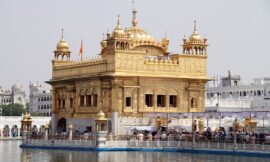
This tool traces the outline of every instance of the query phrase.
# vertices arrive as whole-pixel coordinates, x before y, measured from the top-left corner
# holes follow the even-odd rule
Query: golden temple
[[[197,31],[196,22],[194,22],[194,28],[192,33],[188,39],[183,38],[182,52],[178,53],[172,53],[168,51],[169,41],[166,35],[160,42],[143,29],[138,27],[138,22],[136,18],[137,11],[133,8],[131,27],[126,29],[121,29],[119,16],[114,30],[106,35],[106,39],[101,41],[101,52],[98,58],[75,61],[70,59],[71,53],[68,44],[64,39],[63,33],[54,53],[54,58],[52,61],[52,78],[48,82],[52,87],[53,94],[52,101],[52,123],[54,131],[66,131],[68,125],[72,124],[76,130],[81,131],[87,130],[94,131],[93,122],[96,114],[102,110],[105,114],[108,120],[109,131],[115,135],[124,134],[129,127],[137,125],[155,125],[155,119],[148,118],[140,119],[144,114],[195,112],[205,112],[205,84],[208,79],[206,75],[207,53],[207,39],[200,36]]]

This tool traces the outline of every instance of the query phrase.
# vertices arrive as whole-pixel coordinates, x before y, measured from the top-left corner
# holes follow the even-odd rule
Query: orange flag
[[[83,41],[81,41],[81,45],[79,53],[80,57],[81,61],[82,60],[83,52]]]

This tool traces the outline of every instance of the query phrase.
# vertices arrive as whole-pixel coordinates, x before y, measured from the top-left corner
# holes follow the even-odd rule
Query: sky
[[[53,51],[56,49],[56,45],[61,36],[61,29],[64,28],[64,36],[69,45],[72,52],[71,57],[78,60],[81,39],[84,43],[84,57],[92,57],[97,55],[100,51],[100,42],[107,31],[112,31],[116,25],[117,15],[120,14],[120,24],[122,28],[131,27],[132,0],[100,0],[96,1],[90,0],[48,0],[44,1],[32,0],[0,0],[0,75],[0,85],[5,89],[9,89],[17,81],[23,84],[24,88],[28,91],[29,81],[43,83],[51,78],[51,61],[54,55]],[[243,80],[248,81],[260,77],[270,77],[270,0],[264,0],[168,0],[135,0],[135,7],[138,12],[137,16],[138,26],[142,28],[159,40],[163,38],[166,32],[170,42],[169,51],[175,53],[181,53],[182,49],[181,46],[184,35],[187,37],[192,33],[194,20],[197,20],[197,30],[201,36],[207,36],[209,45],[208,50],[208,57],[207,72],[209,77],[227,75],[228,69],[233,74],[241,75]]]

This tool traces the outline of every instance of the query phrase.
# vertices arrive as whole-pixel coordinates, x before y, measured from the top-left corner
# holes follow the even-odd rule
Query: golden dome
[[[148,33],[142,29],[134,27],[131,28],[126,30],[126,31],[129,35],[132,40],[136,42],[147,43],[155,43],[156,41],[153,36]]]
[[[125,33],[125,32],[120,26],[120,21],[119,17],[120,17],[118,14],[117,25],[114,30],[113,32],[113,36],[122,35],[126,34]]]
[[[107,120],[107,119],[103,111],[101,109],[98,114],[96,116],[96,120]]]
[[[63,32],[63,28],[62,30],[62,34],[61,39],[57,44],[56,49],[57,47],[57,51],[64,52],[69,52],[69,47],[68,43],[64,40]]]
[[[103,40],[100,42],[102,49],[106,47],[107,45],[107,41],[105,40]]]
[[[57,47],[56,47],[58,51],[63,51],[64,50],[68,51],[69,50],[69,46],[67,42],[65,41],[63,37],[62,37],[60,41],[57,43]]]
[[[195,41],[200,40],[201,42],[201,37],[195,30],[195,33],[194,31],[190,37],[189,36],[189,41]]]
[[[115,30],[113,32],[113,36],[120,35],[124,35],[125,34],[124,30],[123,30],[120,28],[115,28]]]
[[[203,41],[201,37],[198,33],[196,29],[196,21],[194,21],[194,29],[192,33],[189,38],[189,42],[199,41]]]
[[[32,121],[32,118],[31,118],[29,113],[27,111],[23,116],[23,120],[21,121]]]

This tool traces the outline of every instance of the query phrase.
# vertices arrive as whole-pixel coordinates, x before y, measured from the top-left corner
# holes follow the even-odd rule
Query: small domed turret
[[[61,52],[59,51],[65,52],[69,51],[69,46],[67,42],[65,41],[63,37],[62,37],[60,41],[58,42],[56,47],[57,49],[57,51]]]
[[[201,55],[207,55],[207,45],[208,47],[207,41],[207,37],[203,38],[198,34],[196,26],[196,21],[194,21],[194,27],[193,31],[188,40],[185,38],[183,38],[183,54]]]
[[[102,48],[103,49],[107,47],[107,41],[106,40],[102,40],[100,43]]]
[[[70,53],[72,52],[70,52],[68,43],[64,40],[63,32],[63,28],[62,30],[62,34],[61,39],[57,44],[56,49],[56,51],[54,51],[55,55],[55,59],[57,60],[62,59],[60,60],[64,60],[66,56],[66,60],[69,60],[70,58]],[[61,56],[60,58],[58,57]]]
[[[121,16],[118,15],[117,25],[113,32],[113,36],[115,36],[124,35],[125,33],[125,32],[120,26],[120,21],[119,17]]]
[[[194,21],[194,29],[192,33],[189,38],[189,41],[192,42],[198,41],[202,41],[201,37],[198,33],[196,27],[196,21]]]
[[[96,113],[96,120],[107,120],[107,119],[104,112],[103,112],[101,109],[97,115]]]

